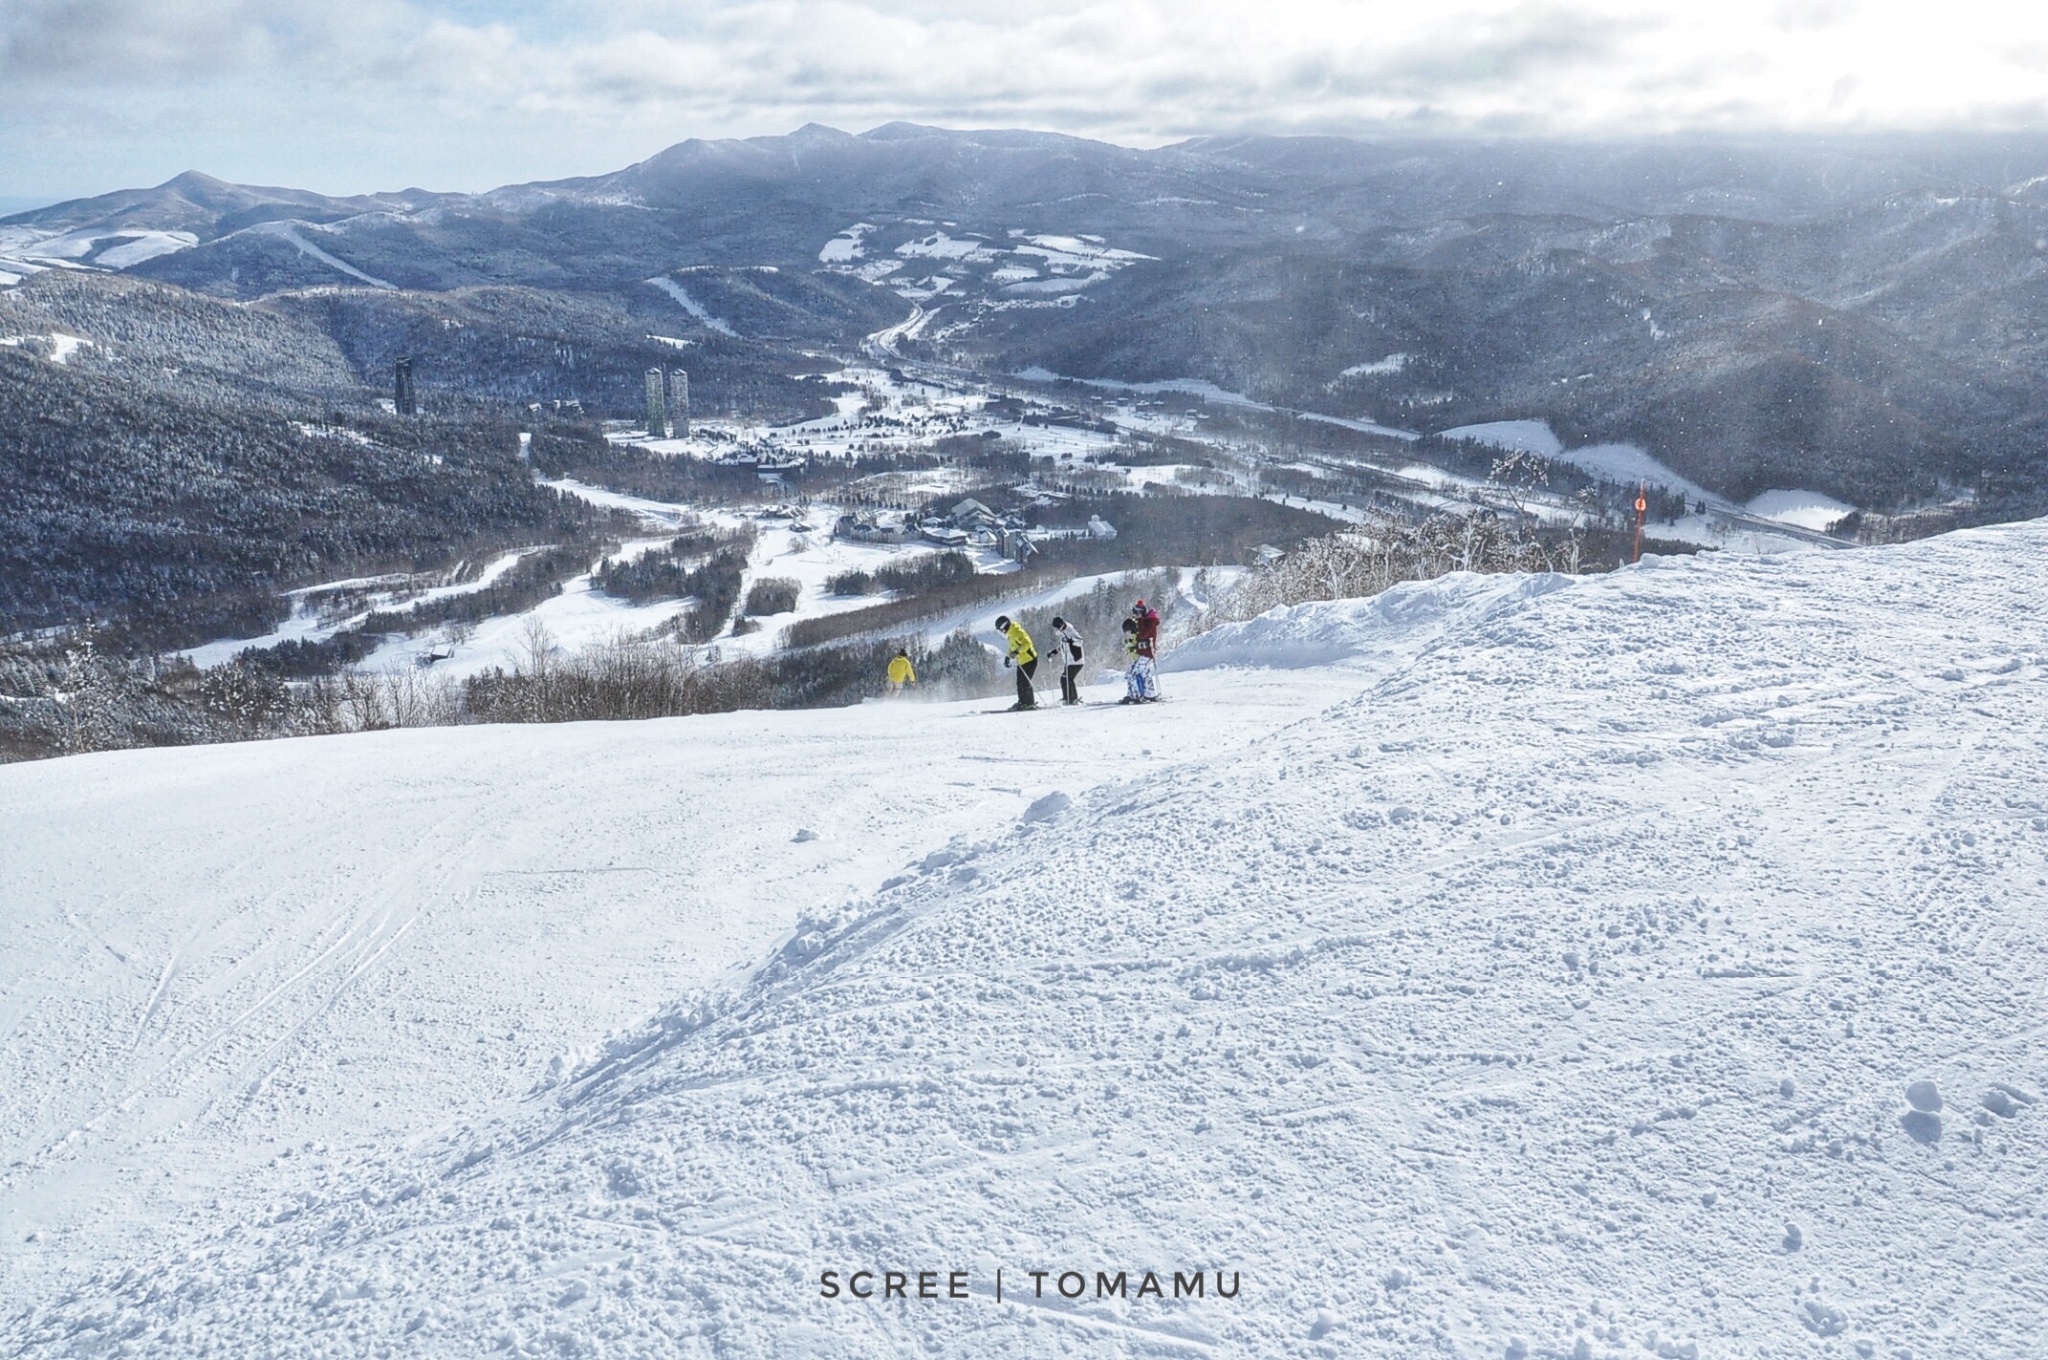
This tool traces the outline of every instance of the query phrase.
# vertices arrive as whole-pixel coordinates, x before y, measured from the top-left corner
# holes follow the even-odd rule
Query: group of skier
[[[1122,645],[1126,663],[1126,691],[1121,704],[1157,702],[1161,697],[1155,672],[1160,613],[1139,598],[1121,624]],[[994,627],[1006,646],[1005,666],[1016,671],[1017,699],[1011,711],[1037,708],[1035,678],[1041,656],[1038,647],[1021,623],[1005,615],[996,617]],[[1061,616],[1051,619],[1052,658],[1057,664],[1062,703],[1073,706],[1082,703],[1077,680],[1084,665],[1084,643],[1079,633]],[[896,694],[917,680],[907,648],[900,648],[886,668],[889,691]]]
[[[1121,624],[1126,667],[1126,694],[1119,702],[1127,704],[1157,701],[1160,697],[1156,675],[1156,654],[1160,614],[1140,598]],[[1041,653],[1022,623],[1001,615],[995,621],[995,629],[1006,645],[1005,665],[1016,672],[1017,698],[1012,711],[1036,708],[1035,677]],[[1080,634],[1061,616],[1051,619],[1053,658],[1058,665],[1062,702],[1071,706],[1082,703],[1077,681],[1084,664],[1084,644]]]

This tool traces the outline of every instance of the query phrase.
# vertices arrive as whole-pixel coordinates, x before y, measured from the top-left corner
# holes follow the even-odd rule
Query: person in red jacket
[[[1156,656],[1160,614],[1140,598],[1132,608],[1131,615],[1137,626],[1137,658],[1133,668],[1141,678],[1142,702],[1158,701],[1161,697],[1156,676]]]

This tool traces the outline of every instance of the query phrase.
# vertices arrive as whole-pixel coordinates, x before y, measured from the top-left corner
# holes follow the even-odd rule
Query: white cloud
[[[258,119],[272,142],[344,119],[417,128],[406,153],[423,168],[502,163],[524,143],[542,161],[558,148],[616,157],[628,144],[643,153],[682,136],[781,132],[811,119],[857,128],[896,118],[961,125],[1046,127],[1144,144],[1201,132],[1430,130],[1625,135],[1686,130],[1845,130],[1969,126],[2048,128],[2048,9],[1977,0],[1932,6],[1875,0],[1726,0],[1710,5],[1618,0],[1457,0],[1435,7],[1370,0],[1049,0],[1029,6],[974,0],[729,0],[725,3],[559,0],[487,8],[402,0],[0,0],[0,76],[10,91],[46,93],[28,124],[73,117],[97,128],[174,103],[231,144],[220,110]]]

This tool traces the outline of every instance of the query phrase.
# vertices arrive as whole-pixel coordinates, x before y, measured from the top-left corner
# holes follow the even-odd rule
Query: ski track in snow
[[[694,319],[712,331],[727,336],[736,336],[735,332],[728,323],[714,316],[681,285],[668,276],[660,275],[647,279],[647,283],[666,293]]]
[[[380,289],[396,291],[397,285],[371,275],[350,264],[307,240],[298,229],[303,224],[270,220],[245,229],[248,233],[272,236],[284,240],[302,254],[361,282]]]
[[[554,1355],[2031,1356],[2048,1324],[2039,1216],[2048,1206],[2048,1006],[2039,907],[2048,890],[2046,521],[1849,554],[1660,560],[1603,578],[1452,578],[1222,629],[1182,649],[1161,708],[940,721],[960,708],[904,706],[547,729],[467,729],[92,757],[0,769],[1,894],[35,906],[7,939],[0,1337],[19,1353]],[[1239,1269],[1236,1302],[1020,1299],[1021,1270]],[[816,1298],[820,1269],[971,1267],[979,1290],[1004,1266],[1008,1302],[852,1304]],[[523,1102],[541,1044],[483,1043],[525,1018],[565,1045],[648,1011],[674,1003]],[[804,856],[859,841],[864,849],[804,888]],[[1939,1123],[1906,1119],[1914,1081],[1939,1083]],[[257,1166],[224,1150],[290,1143],[292,1156]],[[743,981],[724,967],[781,942]]]

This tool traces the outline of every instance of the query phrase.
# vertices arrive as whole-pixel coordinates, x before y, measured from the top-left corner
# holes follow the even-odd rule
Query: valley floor
[[[2048,639],[2040,597],[2048,523],[1848,553],[1658,561],[1603,577],[1455,577],[1220,628],[1177,652],[1165,705],[984,716],[979,705],[896,704],[612,725],[438,730],[84,757],[0,769],[0,900],[0,1349],[23,1354],[740,1356],[2028,1356],[2048,1326],[2047,1170]],[[820,1299],[820,1271],[966,1270],[962,1302]],[[1147,1270],[1237,1278],[1236,1298],[1132,1298]],[[1083,1298],[1052,1298],[1064,1270],[1084,1273]]]

